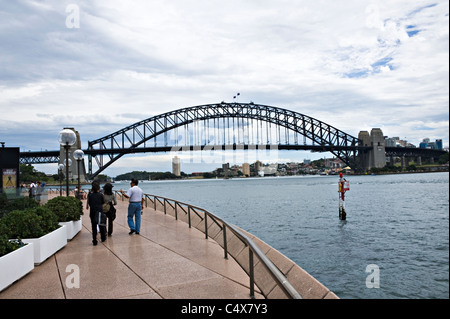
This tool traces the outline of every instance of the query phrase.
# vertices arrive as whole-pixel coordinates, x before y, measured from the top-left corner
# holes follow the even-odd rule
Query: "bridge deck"
[[[148,298],[152,299],[207,298],[249,298],[249,278],[233,258],[223,259],[223,249],[213,240],[204,238],[204,234],[194,228],[189,229],[187,224],[148,207],[144,209],[140,235],[130,235],[126,220],[127,202],[118,201],[117,212],[113,235],[103,243],[99,240],[98,246],[93,246],[90,221],[88,211],[84,211],[82,231],[62,249],[44,262],[36,267],[27,275],[0,293],[0,299],[29,298],[64,299],[91,298]],[[66,281],[71,272],[66,272],[66,267],[72,263],[80,268],[80,288],[67,288]],[[256,298],[262,298],[261,294],[256,294]]]

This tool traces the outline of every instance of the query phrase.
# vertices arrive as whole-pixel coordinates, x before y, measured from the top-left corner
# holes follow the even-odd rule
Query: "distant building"
[[[385,146],[388,147],[396,147],[396,140],[399,138],[394,137],[388,138],[390,137],[386,137],[385,140]]]
[[[423,142],[423,141],[419,144],[419,148],[426,149],[428,147],[428,143],[427,142]]]
[[[262,162],[258,160],[258,162],[257,160],[254,164],[255,166],[255,170],[258,171],[259,171],[262,166]]]
[[[429,138],[424,138],[422,142],[419,144],[419,148],[428,149],[437,149],[442,150],[443,148],[443,146],[442,139],[436,139],[435,142],[431,142]]]
[[[172,160],[172,173],[177,176],[181,176],[180,161],[180,157],[179,159],[176,155]]]
[[[402,140],[398,137],[391,137],[385,136],[385,146],[388,147],[410,147],[415,148],[416,146],[410,143],[405,140]]]
[[[192,174],[190,175],[195,176],[204,176],[205,173],[201,172],[192,172]]]
[[[337,158],[326,158],[324,163],[325,167],[329,168],[333,170],[340,169],[344,167],[345,165],[345,163],[341,160]]]
[[[242,168],[242,172],[244,176],[250,176],[250,167],[249,163],[243,163]]]
[[[437,139],[435,143],[436,143],[436,148],[441,150],[442,148],[443,150],[443,144],[442,139]]]
[[[262,171],[263,173],[262,177],[263,176],[277,175],[278,164],[270,164],[262,167],[261,166],[261,170],[258,173]]]

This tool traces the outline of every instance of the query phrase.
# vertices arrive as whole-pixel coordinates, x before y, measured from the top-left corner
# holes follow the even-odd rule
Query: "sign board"
[[[19,148],[0,147],[0,191],[13,188],[19,188],[19,164],[20,152]]]

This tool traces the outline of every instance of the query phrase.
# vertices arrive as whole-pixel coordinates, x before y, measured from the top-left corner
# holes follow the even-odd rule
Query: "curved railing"
[[[188,223],[190,229],[193,226],[203,232],[207,240],[209,236],[224,248],[224,258],[228,260],[228,253],[236,259],[230,252],[227,245],[229,238],[227,238],[228,230],[242,242],[245,246],[249,248],[248,265],[248,269],[240,263],[241,267],[248,273],[250,280],[250,295],[253,299],[255,295],[255,279],[254,269],[255,265],[254,259],[255,257],[259,259],[277,285],[284,293],[288,298],[297,299],[303,299],[300,295],[283,274],[252,240],[243,232],[236,227],[202,208],[175,200],[160,196],[148,194],[144,194],[146,207],[148,207],[150,202],[154,209],[174,216],[176,220],[180,219]],[[115,193],[123,199],[123,195],[116,191]],[[215,236],[210,236],[211,231]],[[222,231],[222,236],[219,235]]]

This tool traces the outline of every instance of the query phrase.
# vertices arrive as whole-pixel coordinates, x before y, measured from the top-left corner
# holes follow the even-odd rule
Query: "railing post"
[[[156,212],[156,196],[153,196],[154,209]]]
[[[250,296],[253,300],[255,298],[254,293],[254,271],[253,267],[254,263],[253,256],[253,252],[251,248],[249,246],[249,269],[250,275],[249,273],[250,279]]]
[[[207,219],[207,214],[208,213],[204,212],[205,228],[205,239],[208,239],[208,234]]]
[[[163,207],[164,205],[164,214],[166,214],[166,198],[164,198]]]
[[[177,211],[177,203],[178,202],[174,201],[175,209],[175,219],[178,220],[177,214],[178,216]]]
[[[226,226],[224,222],[223,227],[223,233],[224,249],[224,259],[228,259],[227,246],[227,241],[226,230]]]
[[[191,228],[191,223],[190,210],[190,206],[188,206],[188,220],[189,228]]]

